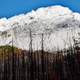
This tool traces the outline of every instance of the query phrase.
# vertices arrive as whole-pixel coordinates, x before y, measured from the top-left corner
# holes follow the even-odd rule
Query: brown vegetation
[[[12,46],[13,47],[9,46],[1,46],[0,49],[0,80],[79,80],[80,78],[80,48],[78,47],[74,48],[76,49],[70,48],[70,49],[63,52],[63,51],[54,52],[52,53],[46,52],[42,50],[33,52],[34,51],[30,51],[22,50]],[[64,52],[68,53],[65,55],[63,55]]]

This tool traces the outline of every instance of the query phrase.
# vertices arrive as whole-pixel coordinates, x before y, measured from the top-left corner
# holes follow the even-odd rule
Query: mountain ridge
[[[53,51],[58,49],[62,50],[61,49],[67,48],[71,46],[73,46],[74,43],[73,38],[74,37],[75,39],[79,38],[80,28],[80,18],[79,20],[80,15],[79,13],[75,13],[73,12],[68,8],[57,5],[55,6],[48,7],[42,8],[40,8],[35,11],[33,9],[33,11],[26,14],[22,14],[18,16],[15,16],[11,18],[7,19],[6,18],[0,19],[0,45],[5,45],[7,44],[12,45],[12,40],[14,45],[14,46],[24,49],[29,50],[30,38],[30,31],[31,29],[32,37],[32,44],[33,50],[41,50],[41,46],[42,34],[44,34],[44,50],[47,51],[47,50],[49,51]]]

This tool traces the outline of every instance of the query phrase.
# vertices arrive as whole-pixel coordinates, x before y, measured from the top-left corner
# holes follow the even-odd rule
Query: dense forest
[[[43,49],[38,51],[32,51],[32,50],[30,51],[22,50],[15,47],[6,45],[7,46],[1,46],[0,49],[0,80],[79,80],[80,78],[80,48],[77,46],[73,48],[74,47],[69,48],[68,50],[56,51],[52,53],[48,52],[45,52]]]

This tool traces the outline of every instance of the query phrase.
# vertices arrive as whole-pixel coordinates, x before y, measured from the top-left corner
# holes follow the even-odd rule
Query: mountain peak
[[[78,33],[80,33],[80,20],[79,18],[80,14],[78,13],[72,12],[69,8],[56,5],[56,6],[43,7],[36,10],[32,10],[32,11],[26,14],[23,14],[12,17],[8,19],[4,18],[0,20],[0,45],[4,45],[9,44],[10,46],[13,40],[14,42],[14,46],[24,49],[29,50],[30,38],[30,31],[31,29],[32,37],[32,44],[33,50],[41,50],[41,44],[42,36],[41,36],[43,33],[44,37],[44,50],[52,51],[58,49],[62,50],[60,49],[68,48],[74,44],[73,37],[76,38],[80,37],[79,36]]]

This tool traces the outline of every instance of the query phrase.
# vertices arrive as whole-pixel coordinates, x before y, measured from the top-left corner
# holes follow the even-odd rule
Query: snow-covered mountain
[[[41,48],[42,39],[42,35],[43,33],[43,38],[44,42],[43,40],[44,50],[47,51],[53,51],[58,49],[62,50],[61,49],[67,48],[73,45],[74,44],[73,39],[76,38],[74,39],[79,39],[80,31],[80,14],[78,13],[72,12],[69,8],[60,6],[59,5],[53,6],[40,8],[35,11],[34,10],[26,14],[23,14],[12,17],[8,19],[4,18],[0,19],[0,45],[7,45],[7,44],[11,45],[13,40],[13,45],[20,48],[24,49],[29,50],[30,42],[30,30],[32,34],[32,44],[33,50],[40,50]]]

